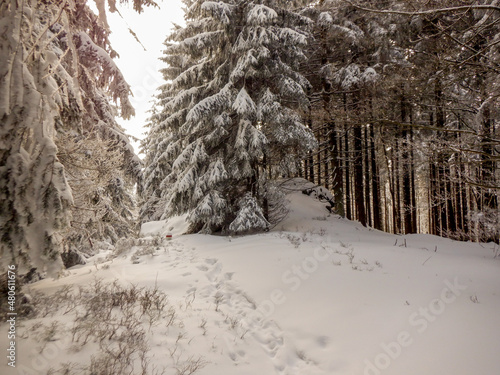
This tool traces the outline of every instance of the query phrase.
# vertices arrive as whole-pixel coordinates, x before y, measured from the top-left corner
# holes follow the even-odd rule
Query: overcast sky
[[[147,112],[151,107],[151,100],[156,91],[157,87],[163,83],[162,78],[158,71],[164,65],[158,60],[163,49],[163,43],[172,27],[173,23],[184,24],[181,0],[159,0],[160,9],[147,8],[144,12],[139,15],[133,11],[131,6],[126,4],[121,5],[117,2],[122,18],[116,13],[108,15],[108,22],[112,31],[110,39],[113,47],[119,54],[120,58],[115,60],[131,87],[134,95],[131,101],[136,111],[136,116],[130,120],[117,119],[119,123],[126,129],[128,134],[138,138],[143,138],[144,125],[148,116]],[[128,31],[130,26],[146,49],[146,52]],[[139,144],[133,143],[137,153]]]

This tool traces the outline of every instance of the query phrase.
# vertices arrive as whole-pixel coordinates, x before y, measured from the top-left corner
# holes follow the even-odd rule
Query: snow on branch
[[[235,7],[234,5],[226,3],[220,1],[218,2],[210,1],[206,1],[201,5],[201,9],[211,13],[213,17],[217,18],[221,22],[224,24],[230,24],[233,17],[233,11]]]
[[[195,123],[200,121],[204,118],[224,107],[232,101],[233,95],[232,90],[232,86],[229,82],[220,92],[204,99],[194,106],[189,112],[186,117],[186,123]]]
[[[258,48],[262,46],[270,46],[278,41],[278,36],[270,29],[264,27],[258,26],[249,28],[244,32],[240,33],[236,41],[233,46],[232,52],[235,53],[248,50],[251,48]]]
[[[236,111],[237,114],[243,117],[250,119],[256,117],[257,108],[255,104],[248,94],[244,87],[242,88],[238,94],[231,108]]]
[[[184,71],[180,74],[178,74],[176,78],[172,81],[171,85],[172,89],[176,89],[188,86],[197,80],[198,78],[206,73],[209,67],[210,59],[203,58],[201,62],[197,64],[192,66]]]
[[[192,37],[184,39],[180,46],[187,51],[200,51],[205,50],[208,48],[214,48],[220,44],[222,39],[224,35],[223,31],[217,30],[219,31],[214,31],[202,33]]]
[[[239,206],[240,208],[235,219],[230,223],[229,228],[230,232],[237,233],[247,233],[269,229],[270,223],[266,219],[256,199],[248,192],[240,201]]]
[[[290,28],[280,28],[278,31],[279,38],[281,43],[282,44],[286,46],[305,46],[307,43],[307,38],[302,34]]]
[[[221,158],[218,158],[215,163],[211,163],[211,164],[207,172],[208,177],[207,186],[211,188],[212,188],[221,182],[227,180],[229,176],[225,168]]]
[[[184,192],[190,190],[195,184],[197,179],[196,168],[192,167],[185,171],[183,176],[178,180],[177,185],[176,187],[178,192]]]
[[[253,49],[250,49],[245,55],[238,59],[238,61],[230,77],[233,81],[237,81],[237,80],[246,76],[249,71],[255,70],[255,66],[257,66],[258,62],[257,58],[255,58],[254,53],[257,52]]]
[[[194,150],[194,151],[191,156],[190,163],[190,164],[195,165],[201,164],[201,163],[205,162],[208,158],[205,148],[202,142],[198,141]]]
[[[181,171],[184,167],[188,165],[193,153],[193,149],[195,145],[196,144],[192,143],[186,147],[180,155],[179,155],[175,161],[172,166],[172,170],[175,171]]]
[[[187,219],[192,223],[204,223],[204,228],[201,230],[205,232],[210,232],[210,227],[213,225],[221,225],[225,216],[225,211],[227,208],[227,202],[220,192],[213,190],[205,196],[189,214]]]
[[[322,27],[327,27],[332,25],[333,23],[333,18],[329,12],[321,12],[319,16],[318,17],[318,24]]]
[[[275,10],[266,6],[262,4],[257,4],[250,10],[247,16],[247,23],[251,25],[267,25],[276,22],[278,15]]]
[[[81,57],[80,61],[91,71],[95,70],[96,60],[102,69],[100,80],[108,84],[108,89],[114,101],[120,100],[121,108],[121,116],[126,119],[134,115],[134,110],[129,100],[129,96],[131,92],[130,88],[123,75],[113,60],[105,50],[94,43],[87,33],[81,31],[75,34],[79,41],[77,49]]]

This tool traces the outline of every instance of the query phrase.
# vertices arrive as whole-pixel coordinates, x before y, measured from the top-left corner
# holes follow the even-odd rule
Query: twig
[[[422,266],[425,265],[425,264],[428,260],[432,258],[432,255],[426,259],[422,264]]]

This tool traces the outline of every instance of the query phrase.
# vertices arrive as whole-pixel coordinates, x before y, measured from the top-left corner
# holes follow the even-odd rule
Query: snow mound
[[[174,216],[166,220],[147,222],[142,224],[140,232],[140,237],[148,237],[159,236],[164,237],[167,235],[172,235],[172,237],[180,236],[184,234],[188,231],[189,225],[186,220],[187,214],[184,215]]]

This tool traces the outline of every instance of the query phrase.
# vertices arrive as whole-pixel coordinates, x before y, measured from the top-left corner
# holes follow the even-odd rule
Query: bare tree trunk
[[[349,126],[347,122],[347,96],[344,92],[343,97],[344,119],[343,144],[343,155],[344,153],[343,162],[344,192],[344,203],[345,215],[348,219],[352,219],[351,200],[351,186],[350,177],[351,173],[350,166],[350,160],[349,153],[350,149],[349,144]]]
[[[402,132],[402,154],[401,161],[403,165],[402,172],[402,181],[403,199],[402,203],[403,207],[403,229],[404,233],[416,233],[416,223],[415,190],[413,156],[413,132],[412,128],[405,128]],[[411,108],[408,103],[407,100],[404,87],[402,86],[401,90],[400,113],[402,123],[411,123],[412,119],[411,112]]]
[[[367,221],[366,216],[365,206],[363,190],[364,190],[363,171],[362,136],[362,128],[360,124],[354,127],[354,148],[353,152],[354,174],[354,185],[355,203],[357,220],[363,225],[366,226]]]
[[[380,178],[379,171],[377,166],[376,157],[376,142],[375,138],[374,127],[370,125],[370,136],[371,150],[370,148],[371,156],[371,171],[372,177],[370,180],[372,184],[372,194],[373,216],[373,228],[382,230],[381,210],[380,189]]]
[[[366,211],[367,223],[369,226],[373,227],[372,201],[371,194],[372,196],[373,182],[372,184],[373,174],[371,169],[372,165],[371,161],[370,142],[370,137],[369,132],[370,126],[369,124],[364,126],[363,137],[364,148],[363,152],[364,176],[365,181],[364,186],[364,197]]]

